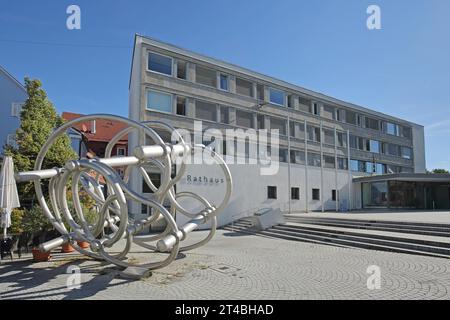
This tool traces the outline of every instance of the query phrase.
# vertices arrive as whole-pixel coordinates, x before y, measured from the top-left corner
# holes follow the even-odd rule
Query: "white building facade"
[[[264,208],[279,208],[287,212],[332,211],[343,211],[363,208],[361,184],[354,184],[353,179],[357,177],[390,174],[425,173],[424,132],[423,126],[384,114],[299,87],[271,77],[142,36],[136,35],[135,40],[130,81],[129,117],[136,121],[162,120],[176,127],[194,132],[194,121],[202,121],[203,129],[234,130],[262,129],[279,131],[279,169],[275,175],[262,175],[259,159],[262,155],[260,148],[255,155],[258,164],[248,164],[252,157],[249,145],[242,156],[247,164],[229,164],[233,179],[233,194],[229,207],[219,218],[219,226],[252,214],[257,210]],[[224,189],[220,171],[216,166],[188,165],[186,176],[177,186],[177,191],[193,190],[219,203]],[[149,189],[138,174],[132,174],[131,181],[132,187],[139,192],[150,193]],[[147,207],[132,207],[131,211],[138,218],[149,214]],[[129,154],[140,143],[133,133],[130,137]],[[215,149],[228,158],[230,145],[222,144]],[[373,200],[382,202],[386,194],[378,189],[380,199]],[[159,175],[155,172],[152,179],[157,180]],[[207,144],[211,141],[194,141]]]

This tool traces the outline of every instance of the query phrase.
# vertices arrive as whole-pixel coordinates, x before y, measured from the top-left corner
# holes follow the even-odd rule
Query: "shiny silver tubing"
[[[39,245],[39,249],[44,252],[48,252],[57,248],[61,246],[69,241],[69,235],[63,235],[61,236],[43,243]],[[119,222],[120,218],[116,216],[116,217],[110,219],[110,221],[105,221],[104,226],[107,227],[109,223],[115,223]],[[76,234],[75,233],[71,233],[71,236]]]
[[[199,225],[203,224],[208,217],[202,214],[199,215],[178,229],[181,234],[177,234],[177,237],[172,234],[166,236],[162,239],[157,242],[156,246],[157,250],[161,252],[165,252],[170,251],[177,242],[178,238],[181,241],[185,239],[189,233],[197,229]],[[208,210],[211,212],[213,210]]]
[[[111,167],[119,167],[139,164],[141,160],[156,158],[163,156],[166,152],[175,156],[181,156],[187,150],[190,148],[179,145],[168,146],[165,149],[160,146],[151,146],[137,147],[135,151],[136,156],[120,157],[97,159],[93,160],[107,165]],[[65,169],[54,168],[56,169],[37,170],[35,171],[21,172],[15,175],[16,182],[25,182],[52,178],[60,173]]]

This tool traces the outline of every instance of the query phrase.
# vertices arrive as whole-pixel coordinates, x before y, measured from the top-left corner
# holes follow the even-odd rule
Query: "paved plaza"
[[[220,229],[214,239],[204,247],[179,255],[178,259],[168,267],[154,271],[151,277],[136,281],[122,279],[115,268],[76,254],[66,254],[54,253],[51,262],[33,263],[29,255],[13,262],[4,261],[0,268],[0,299],[191,299],[450,299],[450,261],[446,259],[358,249],[354,249],[269,238],[257,235],[248,235]],[[372,265],[379,266],[381,271],[381,289],[369,290],[367,286],[367,268]],[[72,289],[67,285],[69,277],[67,270],[69,266],[78,266],[81,271],[81,289]],[[133,247],[130,258],[138,263],[156,259],[157,255],[146,254],[138,247]],[[205,236],[204,230],[193,233],[193,239]]]

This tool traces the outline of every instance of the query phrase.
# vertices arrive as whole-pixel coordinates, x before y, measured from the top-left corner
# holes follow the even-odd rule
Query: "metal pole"
[[[324,164],[323,153],[323,136],[324,138],[323,129],[323,121],[320,121],[320,151],[321,163],[320,161],[321,167],[321,187],[320,191],[321,201],[321,208],[322,214],[325,210],[324,209],[324,194],[323,190],[324,186],[323,175],[323,168]]]
[[[349,194],[348,197],[349,201],[348,210],[350,211],[352,207],[352,177],[350,165],[351,158],[350,157],[350,134],[348,129],[347,131],[347,151],[348,165],[347,163],[348,169],[348,190]]]
[[[307,129],[307,122],[305,118],[304,123],[304,131],[305,151],[305,203],[306,213],[310,212],[309,211],[309,200],[308,195],[309,197],[308,188],[308,148]]]
[[[334,148],[335,166],[335,188],[336,202],[335,200],[336,208],[336,212],[340,211],[339,210],[339,204],[340,198],[338,192],[338,170],[337,151],[337,129],[335,125],[334,130]]]
[[[288,133],[288,197],[289,195],[288,202],[288,213],[291,214],[291,200],[292,196],[291,175],[291,141],[290,136],[291,138],[290,125],[290,118],[288,115],[287,119]]]

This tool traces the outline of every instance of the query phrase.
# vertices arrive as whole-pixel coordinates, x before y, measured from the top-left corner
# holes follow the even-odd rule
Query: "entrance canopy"
[[[428,174],[406,173],[398,174],[378,175],[354,178],[352,183],[361,184],[361,199],[362,207],[366,209],[373,208],[412,209],[441,210],[446,210],[450,209],[450,174]]]

